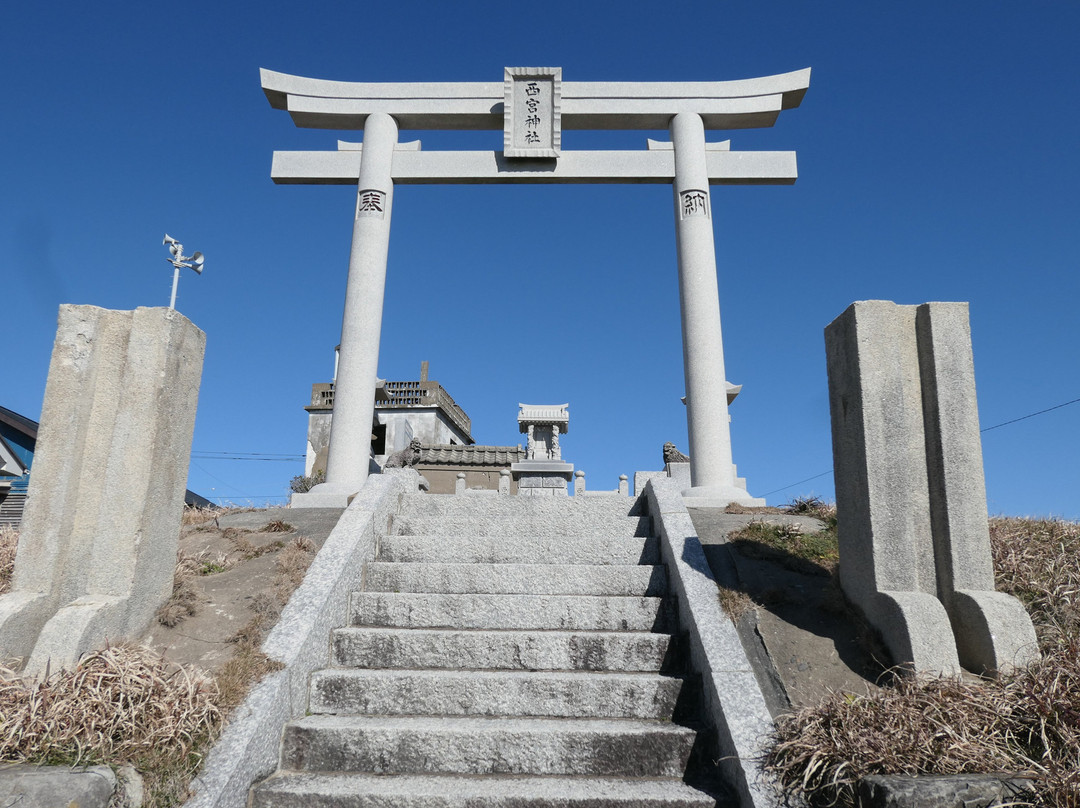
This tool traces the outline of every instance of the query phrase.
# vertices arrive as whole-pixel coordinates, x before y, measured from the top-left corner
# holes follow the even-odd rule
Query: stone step
[[[671,637],[662,634],[607,632],[441,630],[347,627],[332,631],[332,648],[334,664],[347,667],[380,668],[486,669],[533,670],[659,671],[663,668]]]
[[[584,537],[532,536],[515,535],[510,537],[453,535],[399,535],[382,537],[375,556],[377,561],[446,563],[479,563],[629,565],[660,563],[659,544],[656,538],[618,537],[604,534]]]
[[[364,575],[365,590],[377,592],[473,593],[480,594],[560,594],[650,596],[664,596],[667,592],[667,575],[663,565],[504,564],[392,562],[373,561],[366,565]]]
[[[486,671],[325,669],[312,674],[308,710],[316,714],[339,713],[390,715],[507,716],[667,719],[671,717],[683,683],[681,679],[649,673]]]
[[[512,630],[663,631],[674,628],[671,609],[662,598],[650,597],[569,595],[499,594],[448,594],[355,592],[351,599],[350,618],[353,625],[389,627]]]
[[[394,519],[391,532],[397,534],[416,534],[462,533],[472,535],[514,536],[519,535],[556,536],[586,536],[598,533],[611,533],[628,537],[649,535],[652,520],[640,513],[640,506],[635,499],[615,497],[559,497],[545,498],[523,497],[469,497],[417,494],[404,496],[400,512]]]
[[[286,725],[281,749],[281,768],[294,771],[365,772],[380,774],[433,774],[681,777],[696,736],[695,731],[663,721],[519,718],[363,716],[312,715]]]
[[[629,778],[485,777],[347,774],[278,774],[253,789],[252,808],[421,808],[598,808],[715,808],[716,799],[677,780]]]

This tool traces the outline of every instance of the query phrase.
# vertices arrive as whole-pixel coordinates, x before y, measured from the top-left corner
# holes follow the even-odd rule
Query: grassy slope
[[[195,576],[212,574],[268,551],[276,552],[276,574],[271,591],[262,594],[254,619],[233,637],[233,656],[214,678],[173,664],[148,648],[119,645],[83,656],[75,670],[54,672],[43,681],[25,681],[0,664],[0,761],[71,765],[104,763],[112,765],[130,764],[142,775],[146,792],[145,808],[164,808],[182,803],[188,797],[188,785],[220,730],[228,711],[240,703],[254,682],[278,666],[260,652],[262,637],[276,622],[281,610],[301,580],[316,551],[312,542],[302,538],[258,548],[245,538],[245,530],[225,529],[237,551],[229,558],[211,559],[179,555],[172,598],[157,614],[163,625],[174,625],[199,608],[192,582]],[[0,525],[0,594],[8,591],[19,533]],[[189,510],[184,516],[184,525],[209,521],[216,514]],[[289,527],[283,523],[269,523],[264,529],[274,533]]]
[[[1080,801],[1080,523],[995,517],[990,524],[997,589],[1014,594],[1026,604],[1035,624],[1043,657],[1040,663],[997,679],[981,681],[896,677],[890,685],[868,695],[836,693],[815,706],[781,720],[768,761],[789,792],[805,795],[814,805],[854,806],[857,779],[868,774],[946,774],[997,771],[1023,773],[1035,777],[1036,805],[1076,808]],[[820,554],[823,535],[808,543]]]

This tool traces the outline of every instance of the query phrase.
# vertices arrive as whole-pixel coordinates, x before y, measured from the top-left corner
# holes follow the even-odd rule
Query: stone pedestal
[[[90,306],[61,306],[59,324],[49,371],[34,464],[10,593],[0,599],[0,656],[29,659],[24,671],[37,674],[51,660],[52,669],[73,665],[83,652],[138,635],[152,621],[155,611],[171,594],[206,335],[176,310],[162,308],[113,311]]]
[[[560,461],[526,461],[512,464],[511,473],[517,478],[518,496],[568,496],[568,485],[573,475],[574,465]]]

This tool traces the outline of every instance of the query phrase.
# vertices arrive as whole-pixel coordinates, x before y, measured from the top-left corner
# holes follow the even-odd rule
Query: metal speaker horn
[[[201,252],[197,251],[191,256],[191,268],[198,273],[201,274],[205,260],[204,256]]]
[[[176,239],[170,236],[166,233],[163,239],[163,245],[166,244],[175,245],[178,243]]]

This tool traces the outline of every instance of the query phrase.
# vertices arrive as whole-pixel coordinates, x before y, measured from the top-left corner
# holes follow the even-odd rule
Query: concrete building
[[[414,468],[429,481],[431,493],[454,493],[458,473],[464,473],[466,488],[497,491],[501,471],[524,459],[526,454],[522,446],[477,446],[471,434],[471,420],[438,381],[428,380],[428,362],[421,362],[420,379],[403,381],[379,380],[376,387],[370,454],[371,462],[382,468],[390,457],[408,449],[413,440],[419,440],[421,447],[402,463]],[[312,384],[311,403],[304,408],[308,414],[308,433],[305,474],[309,476],[325,470],[334,405],[335,382]],[[511,480],[511,493],[516,493],[517,483]]]
[[[475,443],[471,435],[471,422],[464,411],[438,382],[427,380],[428,364],[425,360],[421,365],[419,380],[400,381],[378,380],[375,393],[375,410],[371,435],[371,458],[381,468],[389,456],[406,448],[415,437],[425,445],[469,446]],[[319,471],[325,472],[327,452],[334,408],[335,382],[312,384],[311,404],[304,408],[308,413],[308,435],[305,474],[309,476]]]
[[[21,521],[29,484],[30,470],[33,461],[38,429],[38,423],[0,405],[0,524],[11,524],[18,525]]]

